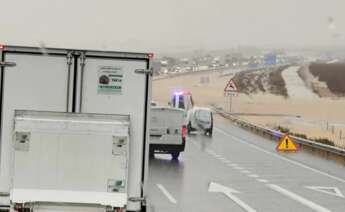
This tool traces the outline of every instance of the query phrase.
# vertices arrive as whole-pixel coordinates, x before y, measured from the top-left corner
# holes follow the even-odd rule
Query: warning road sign
[[[234,79],[230,79],[225,88],[224,87],[224,92],[237,92],[238,90],[236,85],[234,81],[232,80]]]
[[[299,148],[297,144],[286,134],[280,140],[276,148],[277,151],[284,152],[295,152],[299,150]]]

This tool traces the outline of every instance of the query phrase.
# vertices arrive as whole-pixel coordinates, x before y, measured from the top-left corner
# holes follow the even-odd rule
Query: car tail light
[[[0,50],[4,50],[5,46],[5,45],[0,43]]]
[[[187,132],[187,128],[184,124],[182,127],[182,138],[186,138]]]

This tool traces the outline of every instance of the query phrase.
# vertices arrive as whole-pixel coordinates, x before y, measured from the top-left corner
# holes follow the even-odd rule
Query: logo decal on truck
[[[121,67],[107,66],[101,66],[100,68],[99,66],[98,77],[98,93],[101,94],[121,94],[122,92],[123,71]]]

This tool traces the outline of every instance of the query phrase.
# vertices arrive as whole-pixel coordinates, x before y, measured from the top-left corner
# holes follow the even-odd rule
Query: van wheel
[[[204,131],[204,135],[207,136],[212,137],[212,129],[209,129]]]
[[[190,134],[192,130],[190,121],[187,126],[187,130],[188,136]]]
[[[154,151],[149,151],[149,158],[154,158]]]
[[[180,152],[174,152],[172,153],[171,153],[173,161],[174,160],[178,160],[178,158],[180,154]]]

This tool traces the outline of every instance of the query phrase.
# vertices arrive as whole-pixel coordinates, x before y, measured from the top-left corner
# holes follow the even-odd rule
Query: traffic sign
[[[236,85],[234,81],[232,80],[234,79],[230,79],[225,88],[224,87],[224,92],[237,92],[238,90]]]
[[[295,152],[299,150],[299,148],[297,144],[287,135],[289,134],[285,134],[280,140],[276,148],[277,151],[284,152]]]
[[[236,92],[224,92],[224,96],[227,97],[236,96],[239,94]]]

